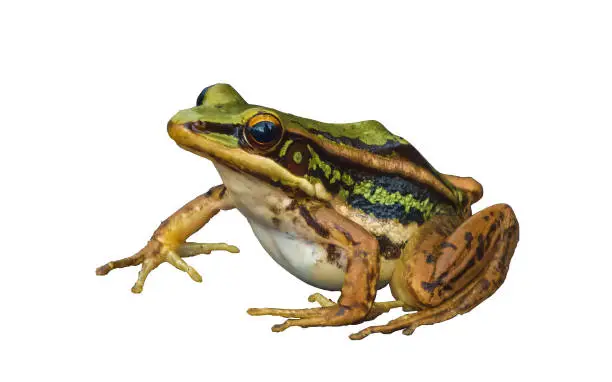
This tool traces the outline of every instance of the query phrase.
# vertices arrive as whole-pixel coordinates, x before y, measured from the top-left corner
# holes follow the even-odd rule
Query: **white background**
[[[270,380],[274,381],[421,380],[610,380],[610,208],[610,141],[612,88],[611,11],[608,1],[519,1],[377,2],[273,3],[202,1],[161,6],[148,2],[4,2],[0,7],[0,160],[2,184],[0,191],[0,299],[0,379],[4,381],[95,381]],[[150,275],[142,295],[129,293],[138,269],[117,270],[105,277],[96,277],[93,269],[109,260],[128,256],[142,247],[160,221],[189,200],[221,181],[209,162],[178,148],[166,135],[166,122],[177,110],[192,107],[201,88],[217,82],[231,83],[249,102],[328,122],[378,119],[392,131],[410,140],[441,172],[476,177],[484,186],[486,194],[475,210],[503,201],[513,205],[521,225],[521,238],[506,282],[494,296],[466,315],[441,324],[418,328],[413,336],[375,335],[357,343],[346,338],[361,327],[290,329],[280,335],[269,331],[279,318],[247,316],[247,307],[309,307],[306,297],[316,290],[292,277],[272,261],[256,241],[245,219],[236,211],[223,212],[194,238],[204,241],[226,241],[242,248],[239,255],[220,253],[188,259],[205,279],[200,285],[165,263]],[[378,324],[396,317],[399,311],[379,317]],[[387,289],[378,295],[381,300],[391,297]]]

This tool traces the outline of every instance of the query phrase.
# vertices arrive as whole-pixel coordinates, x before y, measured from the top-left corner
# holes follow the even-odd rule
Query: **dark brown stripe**
[[[478,245],[476,249],[476,256],[479,261],[483,259],[485,254],[485,246],[484,239],[482,234],[479,234],[477,238],[478,238]]]
[[[278,218],[274,217],[272,218],[272,222],[274,226],[274,227],[278,229],[280,225],[280,220]]]
[[[317,234],[326,238],[329,237],[329,230],[322,226],[310,213],[307,208],[303,206],[299,206],[299,210],[300,214],[304,219],[309,226],[314,229]]]
[[[184,124],[185,127],[194,132],[199,134],[216,133],[238,137],[241,126],[236,124],[227,124],[207,122],[199,121],[193,122],[188,122]]]
[[[286,210],[289,211],[295,210],[298,206],[298,204],[297,200],[293,199],[290,204],[286,207]]]
[[[384,236],[376,236],[377,242],[378,240],[380,254],[386,259],[398,259],[401,255],[401,247],[391,241],[388,237]]]
[[[448,276],[448,272],[443,272],[437,279],[432,282],[427,282],[425,281],[421,282],[421,285],[424,290],[430,293],[432,293],[435,289],[436,288],[444,283],[444,279]]]
[[[335,245],[330,243],[327,247],[327,261],[332,264],[336,265],[338,268],[342,268],[340,262],[341,257],[342,253],[339,248]]]
[[[341,226],[336,224],[335,227],[336,229],[344,235],[348,242],[354,245],[360,244],[358,243],[353,239],[352,235],[348,232]]]
[[[449,242],[448,242],[445,241],[440,244],[440,249],[448,248],[452,248],[454,250],[458,249],[457,248],[455,245]]]
[[[473,238],[473,237],[472,233],[468,231],[469,232],[466,232],[464,236],[465,242],[466,240],[465,246],[468,251],[471,250],[471,246]]]
[[[468,270],[473,267],[476,263],[475,259],[472,256],[464,268],[454,277],[450,280],[450,284],[453,284],[458,280],[463,277]]]

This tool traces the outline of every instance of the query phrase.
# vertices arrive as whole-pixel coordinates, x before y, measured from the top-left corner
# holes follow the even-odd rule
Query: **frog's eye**
[[[280,121],[274,115],[262,113],[263,114],[258,114],[250,118],[244,131],[245,137],[248,142],[252,147],[262,149],[267,149],[272,147],[278,143],[282,137],[283,131]]]
[[[206,94],[206,93],[210,87],[211,86],[204,88],[201,92],[197,98],[196,105],[196,106],[200,106],[203,104],[204,98]]]

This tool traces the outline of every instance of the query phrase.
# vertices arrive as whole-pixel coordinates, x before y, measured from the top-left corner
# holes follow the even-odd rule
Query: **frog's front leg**
[[[280,316],[290,319],[283,323],[272,327],[272,331],[279,332],[291,326],[309,327],[318,326],[338,326],[358,323],[363,321],[372,307],[376,293],[376,284],[379,274],[379,249],[377,240],[360,226],[342,216],[330,208],[314,204],[300,205],[300,213],[307,223],[319,237],[320,241],[330,243],[346,249],[347,265],[340,297],[337,304],[317,308],[303,309],[290,309],[256,308],[249,309],[248,313],[255,316],[266,315]]]
[[[402,329],[404,334],[411,334],[418,326],[438,323],[469,311],[493,294],[503,282],[507,273],[510,261],[518,241],[519,231],[518,222],[511,208],[503,203],[481,211],[458,226],[449,218],[440,217],[429,221],[416,245],[403,254],[391,280],[391,288],[395,297],[418,309],[417,313],[403,316],[384,325],[370,327],[350,336],[351,339],[361,339],[372,333],[390,333]]]
[[[201,195],[184,206],[173,214],[160,225],[144,248],[134,255],[120,260],[112,261],[96,269],[96,275],[105,275],[114,269],[143,264],[137,279],[131,291],[135,293],[140,293],[148,274],[162,263],[167,262],[188,274],[194,281],[201,282],[201,277],[197,271],[186,263],[182,258],[203,254],[207,254],[214,250],[223,250],[235,253],[239,252],[238,248],[224,243],[216,243],[206,244],[184,242],[187,238],[200,229],[215,215],[220,211],[234,208],[224,184],[211,188],[206,194]]]

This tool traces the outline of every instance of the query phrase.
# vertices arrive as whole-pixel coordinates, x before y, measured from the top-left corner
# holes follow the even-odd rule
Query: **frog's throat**
[[[332,195],[327,191],[321,183],[311,183],[304,178],[296,176],[272,160],[262,156],[250,154],[240,148],[236,148],[228,147],[218,142],[212,140],[203,135],[196,134],[184,127],[183,125],[170,122],[168,126],[168,132],[171,138],[182,148],[195,154],[226,165],[240,171],[246,172],[293,189],[299,189],[307,195],[318,199],[327,201],[332,199]]]

